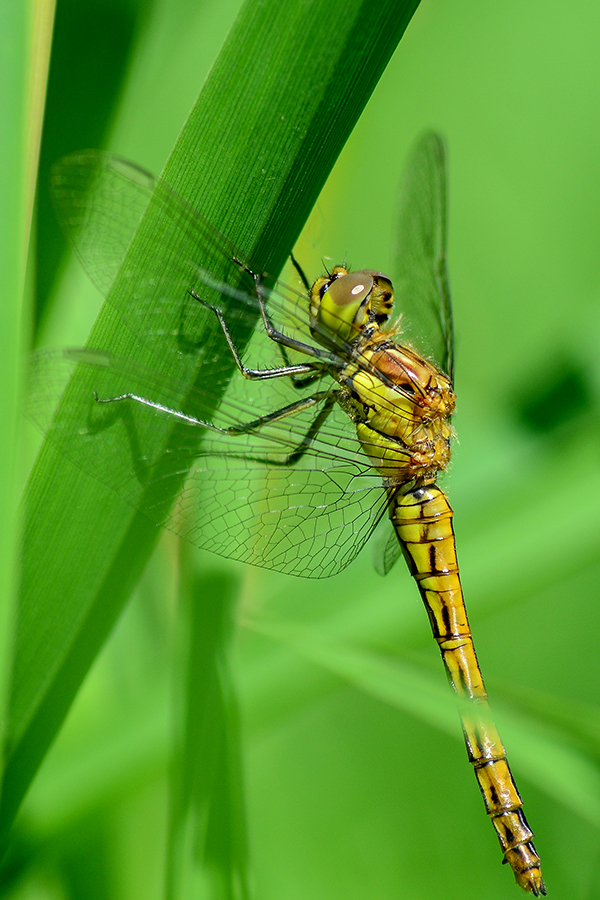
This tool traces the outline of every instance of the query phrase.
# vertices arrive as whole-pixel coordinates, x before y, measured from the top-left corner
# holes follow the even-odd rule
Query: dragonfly
[[[161,526],[170,528],[194,544],[227,557],[305,577],[333,576],[352,561],[381,521],[389,523],[379,547],[380,571],[387,572],[402,554],[422,597],[450,684],[461,701],[459,708],[468,755],[503,854],[519,885],[537,897],[546,894],[540,862],[500,737],[492,719],[463,599],[449,500],[436,481],[449,464],[453,434],[453,327],[446,263],[446,166],[444,142],[432,131],[419,138],[408,160],[402,193],[395,285],[384,272],[337,265],[310,283],[292,256],[301,290],[270,278],[253,266],[204,216],[164,183],[130,162],[93,150],[67,156],[53,167],[51,191],[58,217],[86,270],[111,303],[123,328],[137,336],[147,356],[147,367],[94,347],[36,355],[26,413],[63,453]],[[158,213],[143,267],[132,263],[131,249],[150,209]],[[57,410],[48,414],[49,400],[59,397]],[[394,320],[394,302],[399,300],[402,316]],[[126,290],[111,289],[119,280]]]

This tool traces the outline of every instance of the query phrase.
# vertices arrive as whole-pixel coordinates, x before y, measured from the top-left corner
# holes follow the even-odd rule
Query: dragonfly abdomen
[[[518,884],[536,896],[546,893],[540,869],[540,860],[532,841],[533,835],[522,810],[522,802],[508,764],[504,747],[490,714],[484,682],[476,655],[461,587],[452,522],[453,512],[444,493],[433,482],[404,492],[395,490],[390,507],[390,516],[411,572],[417,583],[427,610],[434,636],[439,646],[450,683],[457,695],[465,700],[460,712],[469,760],[473,766],[488,814],[491,818],[507,863],[511,865]]]

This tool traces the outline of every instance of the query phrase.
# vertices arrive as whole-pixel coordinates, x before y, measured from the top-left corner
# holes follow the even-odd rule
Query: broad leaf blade
[[[278,3],[247,2],[184,128],[163,175],[166,181],[224,232],[260,267],[278,273],[332,166],[418,3],[414,0],[377,4],[349,0]],[[60,725],[81,682],[137,580],[159,533],[147,519],[72,465],[51,446],[43,447],[31,477],[26,498],[27,517],[23,580],[8,732],[8,762],[0,817],[6,831],[42,757]],[[168,366],[169,360],[141,343],[107,304],[94,329],[89,343],[126,356],[144,365]],[[161,237],[161,223],[151,205],[126,258],[126,265],[145,267]],[[164,448],[174,437],[169,425],[155,435],[155,447]],[[155,328],[152,305],[160,301],[161,284],[153,297],[140,298]],[[116,279],[112,292],[130,289],[131,280]],[[201,376],[190,370],[190,385],[201,386]]]

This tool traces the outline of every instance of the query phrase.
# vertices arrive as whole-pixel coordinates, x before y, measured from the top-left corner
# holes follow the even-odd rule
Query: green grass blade
[[[25,321],[24,306],[27,255],[45,91],[48,55],[54,4],[48,0],[26,3],[21,0],[9,0],[0,8],[0,69],[2,73],[0,92],[0,196],[2,200],[2,215],[0,219],[0,282],[2,286],[2,301],[0,308],[0,465],[3,483],[0,500],[0,719],[4,724],[7,698],[13,633],[12,629],[18,581],[17,562],[19,539],[17,507],[19,475],[19,449],[21,382],[25,344],[23,329]]]
[[[274,640],[288,643],[302,656],[341,678],[360,690],[421,720],[458,741],[463,740],[457,718],[460,703],[452,698],[439,673],[403,660],[387,658],[364,649],[339,644],[301,627],[261,622],[255,630]],[[600,827],[600,777],[596,766],[588,757],[549,729],[529,710],[527,715],[517,713],[495,702],[493,708],[501,714],[501,730],[516,772],[522,771],[527,778],[540,789],[584,818],[594,827]]]
[[[163,175],[191,203],[200,203],[203,212],[259,265],[278,273],[343,146],[416,7],[416,0],[378,4],[349,0],[278,3],[247,2],[183,130]],[[9,759],[0,818],[6,831],[20,801],[93,658],[104,641],[145,564],[158,536],[157,528],[108,490],[72,465],[50,445],[43,446],[28,487],[23,592],[19,616],[9,732]],[[121,321],[105,306],[90,341],[146,364],[157,356],[124,330]],[[128,266],[142,266],[159,241],[155,211],[150,209],[128,255]],[[168,427],[156,435],[152,453],[167,448],[172,437]],[[117,279],[112,294],[118,300],[130,282]]]
[[[179,695],[182,699],[181,713],[173,757],[166,896],[169,900],[204,895],[225,900],[244,900],[249,896],[246,821],[241,768],[241,741],[235,693],[231,681],[228,657],[229,639],[233,625],[232,609],[238,593],[236,579],[221,566],[201,573],[195,564],[196,554],[183,550],[180,632],[176,659],[183,661]]]
[[[0,608],[0,701],[3,722],[7,696],[6,687],[10,664],[11,632],[12,618],[17,579],[15,565],[17,545],[16,494],[16,449],[18,414],[18,390],[19,342],[14,340],[18,333],[19,312],[23,296],[28,228],[25,215],[26,197],[26,171],[23,163],[24,153],[26,93],[26,11],[18,2],[4,5],[0,17],[0,27],[3,33],[11,36],[5,42],[2,61],[3,81],[0,114],[3,134],[12,136],[3,143],[0,159],[0,191],[3,198],[3,214],[0,220],[0,273],[5,298],[1,306],[0,320],[3,345],[1,375],[4,388],[0,395],[0,416],[3,424],[0,436],[0,463],[3,472],[7,474],[5,484],[11,488],[2,492],[0,503],[0,581],[2,601]]]

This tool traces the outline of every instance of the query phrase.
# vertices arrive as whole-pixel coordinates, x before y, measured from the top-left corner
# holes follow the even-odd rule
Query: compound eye
[[[333,281],[326,292],[329,300],[337,307],[343,307],[353,303],[359,306],[372,290],[374,282],[372,277],[365,273],[356,272],[345,275]]]
[[[392,283],[390,277],[381,271],[369,269],[364,269],[362,270],[358,270],[353,274],[358,274],[362,276],[367,275],[371,276],[375,279],[382,280]]]

